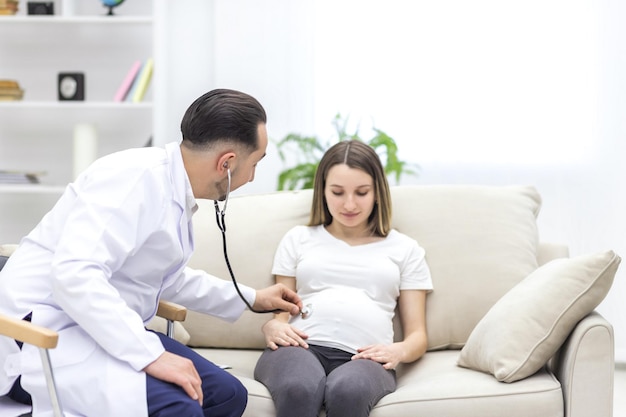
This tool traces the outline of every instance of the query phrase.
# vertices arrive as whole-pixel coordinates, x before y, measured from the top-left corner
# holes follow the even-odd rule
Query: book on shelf
[[[40,182],[39,176],[43,173],[34,172],[30,172],[7,170],[0,170],[0,184],[39,184]]]
[[[135,82],[136,86],[133,87],[132,94],[132,102],[136,103],[142,101],[149,86],[152,76],[154,63],[152,58],[148,58],[142,67],[140,72],[137,76]]]
[[[133,81],[125,98],[126,103],[127,102],[133,102],[133,96],[135,91],[136,91],[138,83],[138,80],[141,74],[142,70],[145,65],[145,63],[141,63],[139,67],[138,71]]]
[[[23,97],[23,89],[21,89],[17,81],[11,80],[2,79],[0,82],[0,101],[6,101],[21,100]]]
[[[141,60],[136,60],[132,65],[119,87],[114,97],[114,102],[123,102],[126,98],[133,85],[142,66]]]

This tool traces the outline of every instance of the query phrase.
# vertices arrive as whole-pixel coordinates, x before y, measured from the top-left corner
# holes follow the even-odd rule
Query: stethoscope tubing
[[[224,200],[224,206],[221,210],[217,200],[214,200],[214,204],[216,217],[216,223],[222,234],[222,242],[224,259],[230,276],[234,286],[239,296],[250,311],[260,314],[273,313],[278,313],[283,311],[279,309],[271,310],[255,310],[242,293],[239,287],[229,260],[227,249],[226,228],[225,215],[231,189],[231,173],[230,169],[227,169],[228,186]],[[307,319],[312,313],[312,306],[309,304],[301,310],[300,314],[303,319]]]
[[[216,215],[216,222],[222,234],[222,242],[224,259],[232,281],[235,288],[239,296],[250,311],[261,314],[266,313],[276,313],[281,311],[279,310],[255,310],[242,293],[239,287],[229,260],[227,249],[225,215],[231,188],[231,172],[229,168],[227,170],[228,185],[226,195],[224,199],[224,207],[220,210],[219,205],[217,200],[214,200],[214,203]]]

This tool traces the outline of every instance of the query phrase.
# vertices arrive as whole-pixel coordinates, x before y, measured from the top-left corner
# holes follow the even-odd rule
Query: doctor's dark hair
[[[332,222],[332,217],[327,205],[325,194],[326,182],[329,170],[335,165],[344,164],[351,168],[362,170],[373,178],[375,204],[368,220],[368,227],[373,235],[386,237],[391,228],[391,219],[392,211],[389,185],[380,158],[372,147],[358,140],[346,140],[337,143],[327,150],[320,161],[315,175],[313,197],[309,223],[309,226],[328,225]]]
[[[258,149],[258,125],[267,123],[266,112],[260,103],[250,95],[235,90],[223,89],[215,89],[197,98],[189,107],[182,118],[181,129],[184,145],[190,148],[207,149],[220,142],[229,142],[242,146],[251,153]]]

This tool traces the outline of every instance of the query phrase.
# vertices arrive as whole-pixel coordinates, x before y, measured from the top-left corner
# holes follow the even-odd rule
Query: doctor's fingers
[[[189,396],[193,399],[197,399],[200,405],[204,404],[203,403],[203,399],[202,382],[194,367],[195,376],[190,376],[185,383],[181,386]]]
[[[255,309],[270,310],[279,310],[288,312],[292,315],[297,315],[303,306],[299,296],[293,291],[288,288],[283,284],[278,283],[266,288],[257,291],[257,296],[253,306]]]
[[[158,379],[175,384],[181,387],[193,400],[198,400],[201,405],[203,401],[203,393],[201,387],[201,379],[192,361],[187,358],[165,351],[162,355],[144,369],[146,373]]]
[[[172,382],[182,387],[185,392],[193,399],[198,401],[201,406],[203,403],[202,381],[195,367],[191,361],[187,365],[181,368]]]

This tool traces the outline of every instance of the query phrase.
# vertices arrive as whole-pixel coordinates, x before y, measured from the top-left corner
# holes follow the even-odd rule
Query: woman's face
[[[327,174],[324,194],[327,205],[334,222],[338,222],[342,226],[350,228],[367,228],[368,219],[373,209],[375,203],[374,186],[373,179],[369,174],[362,170],[348,167],[345,163],[332,166]]]

